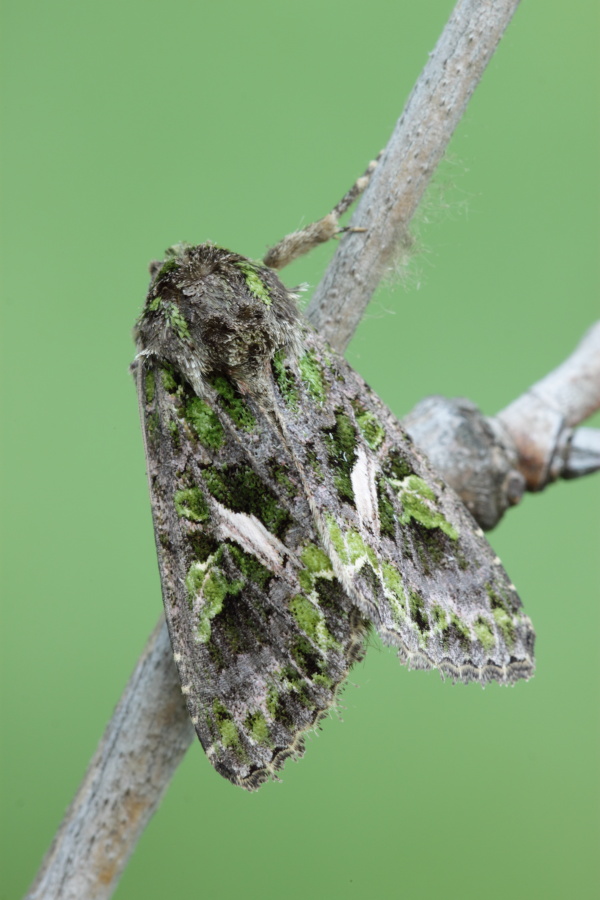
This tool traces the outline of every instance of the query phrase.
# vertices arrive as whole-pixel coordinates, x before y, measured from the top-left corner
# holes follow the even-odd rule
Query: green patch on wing
[[[340,497],[355,506],[355,498],[351,480],[351,474],[357,458],[357,438],[354,426],[348,416],[341,410],[336,410],[335,415],[335,424],[333,428],[323,430],[326,445],[334,483]]]
[[[179,386],[175,378],[171,369],[165,366],[161,370],[161,379],[164,390],[172,394],[176,393]]]
[[[179,427],[177,423],[174,419],[169,418],[167,422],[167,426],[170,433],[174,448],[178,450],[180,449],[181,443],[179,431]]]
[[[179,516],[198,522],[207,520],[210,514],[209,507],[201,490],[197,487],[190,488],[177,491],[174,495],[174,502],[176,511]]]
[[[264,590],[270,580],[274,576],[272,572],[258,561],[253,555],[249,554],[234,544],[228,544],[229,552],[233,558],[243,576],[257,585]]]
[[[262,301],[265,305],[270,306],[272,301],[268,285],[264,282],[259,273],[262,267],[248,260],[239,260],[233,264],[242,272],[248,290],[258,299]]]
[[[423,636],[430,628],[429,620],[426,609],[423,599],[417,591],[411,589],[409,592],[409,605],[411,618]]]
[[[509,649],[514,645],[516,636],[516,631],[514,623],[512,619],[503,609],[495,608],[492,612],[495,621],[503,636],[505,643]]]
[[[356,529],[348,528],[343,533],[335,519],[331,514],[326,514],[325,519],[330,541],[342,564],[349,565],[357,571],[362,570],[366,563],[371,571],[371,577],[375,578],[379,589],[387,585],[392,595],[397,595],[398,599],[403,601],[402,587],[395,578],[400,576],[390,564],[385,564],[385,571],[383,570],[376,552],[364,540],[361,534]]]
[[[477,638],[483,646],[486,651],[492,650],[496,644],[496,640],[490,624],[484,617],[479,616],[473,625],[473,629]]]
[[[359,532],[354,529],[348,529],[346,536],[346,541],[347,555],[350,563],[355,564],[362,559],[367,558],[376,571],[379,567],[379,562],[377,556],[371,547],[366,544]]]
[[[436,626],[443,630],[447,622],[447,618],[445,610],[440,606],[438,604],[434,604],[431,611],[431,615]]]
[[[319,404],[323,404],[326,398],[326,392],[323,374],[323,370],[315,352],[311,350],[303,354],[298,361],[298,365],[302,379],[308,391],[311,395]]]
[[[298,389],[295,376],[285,364],[286,351],[282,349],[276,352],[272,359],[272,369],[275,380],[285,403],[291,409],[296,409],[298,402]]]
[[[493,589],[491,585],[486,584],[486,588],[495,622],[501,633],[506,644],[509,649],[514,645],[516,638],[516,630],[513,618],[511,607],[507,599],[498,591]]]
[[[308,708],[312,705],[309,695],[309,685],[305,676],[298,671],[293,665],[285,665],[281,671],[282,683],[286,690],[294,695],[295,699],[299,701],[302,705]],[[302,668],[303,662],[302,651],[299,651],[301,644],[305,644],[305,649],[312,653],[312,649],[306,639],[302,638],[295,641],[291,648],[291,655],[295,662]]]
[[[223,427],[215,413],[207,403],[194,395],[186,404],[184,408],[184,416],[196,433],[201,443],[209,450],[219,450],[223,444],[225,439]]]
[[[304,568],[300,570],[298,577],[302,588],[309,594],[314,588],[318,578],[331,578],[333,573],[331,561],[323,549],[312,543],[308,543],[301,551],[301,559],[304,564]]]
[[[358,400],[353,400],[352,405],[354,409],[357,423],[362,434],[370,448],[375,451],[381,446],[385,437],[385,431],[382,425],[378,419],[372,412],[365,410]]]
[[[179,262],[176,258],[172,257],[166,259],[157,274],[155,280],[158,281],[171,272],[179,268]]]
[[[398,499],[402,505],[403,512],[399,520],[404,524],[408,524],[411,519],[429,529],[439,529],[452,540],[457,540],[459,535],[457,531],[439,510],[434,492],[426,482],[416,475],[412,474],[399,481],[390,479],[390,483],[397,492]]]
[[[147,414],[146,424],[148,439],[152,442],[156,441],[161,431],[160,424],[160,419],[157,411],[154,411],[148,415]]]
[[[229,595],[237,595],[242,589],[245,582],[241,580],[230,581],[220,569],[210,559],[204,563],[196,562],[189,569],[185,581],[188,594],[188,601],[191,607],[199,597],[201,601],[198,616],[196,639],[200,643],[207,643],[211,636],[211,621],[222,611],[225,598]]]
[[[288,606],[298,625],[305,634],[324,652],[333,647],[338,647],[337,643],[328,631],[323,614],[306,596],[298,594],[292,597],[289,601]]]
[[[187,322],[181,313],[176,303],[172,302],[164,302],[163,307],[170,325],[180,339],[183,340],[189,338],[190,334]]]
[[[467,625],[454,613],[450,613],[446,619],[442,628],[442,638],[444,646],[447,648],[451,642],[458,642],[464,650],[469,650],[472,639],[470,631]]]
[[[280,720],[280,710],[281,706],[280,693],[274,685],[269,685],[267,692],[266,704],[267,710],[272,719],[276,721]]]
[[[394,619],[399,622],[406,618],[406,600],[405,593],[399,570],[389,562],[385,561],[381,564],[381,569],[385,594],[389,601]]]
[[[144,382],[144,386],[146,402],[150,404],[153,402],[155,394],[155,377],[153,371],[147,371],[145,377]]]
[[[240,740],[240,737],[232,716],[223,704],[217,698],[213,702],[212,710],[214,718],[221,740],[223,747],[236,751],[241,756],[245,756]]]
[[[269,729],[266,719],[261,711],[258,711],[248,714],[245,720],[245,724],[246,728],[253,739],[257,743],[262,746],[268,747],[272,746]]]
[[[326,514],[325,518],[328,530],[328,534],[333,547],[342,563],[347,564],[349,563],[349,559],[343,533],[334,517],[332,515]]]
[[[214,377],[211,382],[218,394],[220,404],[238,428],[250,432],[256,427],[256,419],[248,406],[232,383],[224,376],[220,375]]]
[[[309,542],[301,551],[301,558],[307,569],[317,577],[321,576],[325,572],[332,571],[332,565],[329,558],[322,548]]]

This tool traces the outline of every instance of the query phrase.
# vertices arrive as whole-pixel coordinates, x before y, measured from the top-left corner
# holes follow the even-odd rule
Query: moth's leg
[[[349,227],[339,228],[339,219],[366,188],[383,152],[382,150],[375,160],[371,161],[365,171],[355,182],[330,213],[316,222],[310,224],[301,230],[293,232],[287,235],[274,246],[268,250],[263,259],[264,264],[275,269],[281,269],[297,258],[307,253],[319,244],[326,242],[341,233],[348,231],[362,231],[366,229]]]

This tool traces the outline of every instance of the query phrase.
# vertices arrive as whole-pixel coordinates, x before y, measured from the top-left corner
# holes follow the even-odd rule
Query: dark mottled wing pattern
[[[306,353],[299,359],[274,359],[273,370],[281,413],[321,538],[341,584],[387,643],[397,646],[400,660],[415,668],[437,668],[452,679],[509,682],[532,675],[534,632],[514,588],[485,537],[457,496],[433,471],[388,410],[349,366],[307,329],[304,338]]]
[[[299,474],[276,431],[253,404],[241,396],[231,381],[220,375],[207,384],[205,398],[199,398],[175,369],[141,357],[135,363],[145,436],[149,482],[164,602],[173,648],[188,708],[202,745],[217,771],[235,783],[253,790],[278,769],[289,756],[303,753],[303,737],[335,703],[335,693],[354,661],[361,656],[367,624],[360,611],[348,601],[315,529]]]
[[[459,499],[435,474],[386,408],[348,366],[299,321],[295,299],[270,269],[209,243],[171,247],[164,262],[155,266],[146,304],[134,331],[139,352],[135,362],[164,603],[175,657],[188,708],[205,751],[219,773],[250,790],[276,772],[288,756],[302,753],[304,736],[335,703],[336,692],[354,661],[360,657],[369,622],[410,667],[436,668],[454,680],[511,683],[532,673],[534,632],[497,557]]]

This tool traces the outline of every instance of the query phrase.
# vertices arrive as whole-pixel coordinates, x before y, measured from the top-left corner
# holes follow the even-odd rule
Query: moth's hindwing
[[[509,683],[532,675],[534,632],[515,589],[485,537],[458,497],[435,473],[395,419],[363,381],[312,332],[305,331],[305,354],[298,359],[275,359],[272,370],[280,409],[307,496],[311,497],[315,521],[336,575],[349,595],[376,628],[385,642],[397,646],[400,660],[415,668],[436,668],[454,680]]]
[[[223,776],[247,789],[255,789],[290,757],[303,754],[303,737],[335,703],[335,694],[351,666],[362,654],[367,623],[357,608],[349,602],[318,536],[301,481],[292,461],[258,409],[240,395],[231,381],[222,376],[211,379],[205,398],[199,398],[174,368],[141,358],[136,363],[156,539],[165,608],[176,662],[191,718],[210,761]]]

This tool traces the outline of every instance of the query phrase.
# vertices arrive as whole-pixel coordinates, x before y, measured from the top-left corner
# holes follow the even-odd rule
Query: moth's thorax
[[[197,246],[181,244],[169,249],[164,261],[151,266],[152,278],[144,310],[136,326],[135,335],[139,350],[174,365],[192,382],[211,373],[226,374],[250,389],[259,381],[274,353],[286,346],[294,346],[297,340],[297,311],[294,294],[287,290],[273,271],[240,255],[207,243]]]

